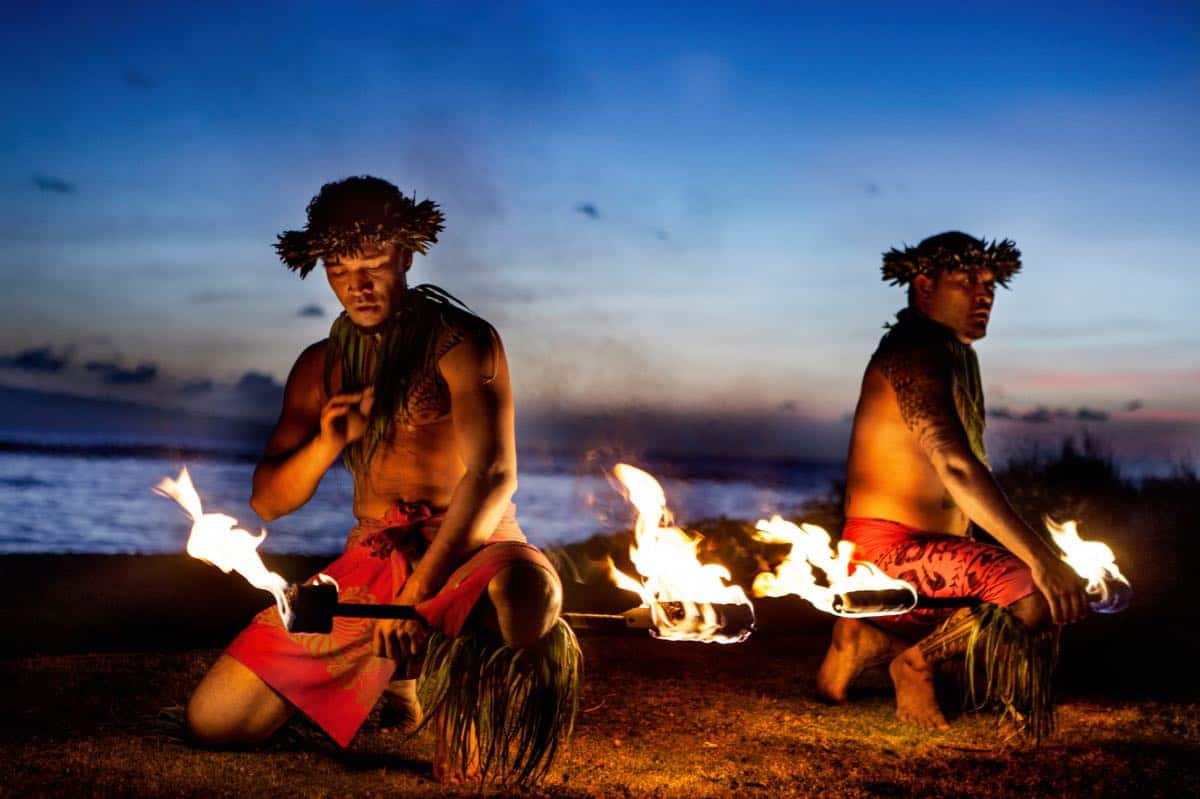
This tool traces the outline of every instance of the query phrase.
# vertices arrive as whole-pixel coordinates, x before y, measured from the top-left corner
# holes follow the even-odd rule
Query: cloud
[[[310,304],[301,308],[297,314],[301,317],[322,317],[326,314],[320,305]]]
[[[206,395],[212,393],[215,387],[214,381],[209,378],[196,378],[185,381],[178,389],[179,394],[190,397]]]
[[[265,373],[249,371],[242,375],[235,387],[237,394],[247,399],[256,401],[276,403],[282,399],[284,387],[275,381],[271,375]]]
[[[154,381],[157,377],[159,372],[158,366],[150,363],[144,363],[132,368],[116,367],[105,373],[102,379],[105,384],[112,385],[144,385]]]
[[[580,202],[573,209],[574,212],[579,213],[593,220],[599,219],[601,214],[597,206],[590,202]]]
[[[1169,386],[1188,385],[1200,380],[1200,370],[1192,368],[1174,369],[1085,373],[1081,372],[1027,372],[1018,374],[1007,380],[1008,390],[1031,391],[1078,391],[1107,389],[1113,391],[1127,389],[1131,392],[1143,389],[1147,386]]]
[[[106,360],[89,360],[84,367],[87,371],[101,374],[103,383],[110,385],[143,385],[151,382],[157,378],[159,370],[157,365],[144,362],[133,368],[126,368],[116,361]]]
[[[110,360],[90,360],[85,363],[84,367],[87,371],[101,374],[103,383],[110,385],[143,385],[151,382],[157,378],[160,369],[155,364],[144,362],[135,367],[127,368],[116,361]]]
[[[76,184],[59,178],[41,175],[35,175],[32,179],[35,186],[40,190],[52,193],[65,194],[72,194],[76,192],[77,188]]]
[[[67,366],[68,357],[65,353],[61,356],[55,355],[48,347],[28,349],[8,355],[0,356],[0,368],[11,369],[36,373],[59,373]]]
[[[92,372],[108,373],[118,369],[120,365],[113,361],[90,360],[85,363],[85,370]]]
[[[138,69],[131,67],[127,67],[123,72],[123,78],[127,85],[140,89],[153,89],[155,85],[152,79]]]
[[[1023,412],[1017,412],[1007,407],[1000,406],[989,409],[988,416],[995,419],[1012,420],[1033,424],[1044,424],[1053,421],[1073,420],[1095,422],[1107,422],[1110,418],[1110,413],[1103,410],[1082,406],[1073,411],[1067,408],[1052,409],[1046,406],[1039,406],[1031,410]]]
[[[1038,424],[1050,422],[1054,417],[1054,413],[1047,407],[1041,406],[1033,410],[1022,414],[1018,417],[1020,421]]]

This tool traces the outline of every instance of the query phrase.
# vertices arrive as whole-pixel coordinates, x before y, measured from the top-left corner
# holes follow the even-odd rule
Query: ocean
[[[266,525],[248,507],[253,461],[249,455],[199,441],[184,449],[147,442],[96,442],[70,437],[42,438],[38,441],[0,442],[0,553],[111,553],[148,554],[183,552],[191,523],[176,504],[151,490],[164,477],[175,477],[186,464],[207,512],[220,512],[236,518],[245,530],[268,529],[263,552],[307,554],[337,554],[354,520],[351,511],[353,488],[351,477],[338,465],[329,470],[313,498],[300,510]],[[809,500],[827,494],[844,467],[832,463],[696,460],[657,457],[634,463],[660,478],[676,521],[685,527],[689,521],[720,517],[754,520],[774,513],[791,514]],[[594,460],[561,455],[536,454],[520,458],[517,518],[531,542],[544,547],[584,540],[594,534],[629,529],[634,513]]]

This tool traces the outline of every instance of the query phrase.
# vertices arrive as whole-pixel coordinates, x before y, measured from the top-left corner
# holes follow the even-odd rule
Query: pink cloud
[[[1181,370],[1129,371],[1100,373],[1066,372],[1015,372],[1005,382],[1006,389],[1039,390],[1073,390],[1106,389],[1136,391],[1150,386],[1173,385],[1194,385],[1200,381],[1200,370],[1187,369]]]

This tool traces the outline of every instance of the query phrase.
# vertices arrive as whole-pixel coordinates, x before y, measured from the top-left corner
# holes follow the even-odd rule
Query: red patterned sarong
[[[373,620],[336,617],[331,634],[291,634],[283,627],[277,610],[272,606],[258,614],[226,650],[345,747],[349,743],[393,677],[396,661],[372,655]],[[351,530],[344,553],[320,572],[336,579],[341,603],[392,603],[445,517],[423,504],[402,503],[377,520],[363,520]],[[416,606],[430,627],[451,636],[457,635],[493,576],[517,561],[531,562],[558,576],[542,552],[528,544],[516,521],[515,507],[511,505],[492,536],[451,575],[440,593]]]
[[[847,519],[841,538],[855,543],[854,559],[872,562],[891,577],[910,583],[921,597],[971,597],[1006,607],[1037,591],[1028,566],[1005,548],[979,542],[964,536],[924,532],[893,521],[867,518]],[[898,635],[913,640],[921,638],[956,611],[952,608],[918,608],[906,614],[873,618],[872,622]]]

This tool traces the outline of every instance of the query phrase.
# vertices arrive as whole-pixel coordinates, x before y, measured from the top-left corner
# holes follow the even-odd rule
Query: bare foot
[[[381,712],[380,723],[382,727],[395,728],[401,733],[407,735],[415,731],[423,719],[423,712],[417,696],[415,678],[404,680],[393,680],[386,688],[384,694],[384,704]]]
[[[819,696],[832,703],[845,703],[849,686],[865,669],[888,662],[906,648],[903,642],[872,625],[859,620],[839,618],[834,625],[831,644],[817,674],[816,686]]]
[[[889,666],[889,672],[896,688],[897,716],[900,720],[926,729],[942,731],[948,730],[949,726],[937,703],[935,691],[934,671],[918,648],[912,647],[894,659]]]
[[[435,748],[432,764],[433,778],[440,783],[458,783],[477,782],[480,777],[480,772],[477,741],[473,727],[469,739],[470,752],[465,770],[458,752],[452,755],[444,716],[435,721]]]

